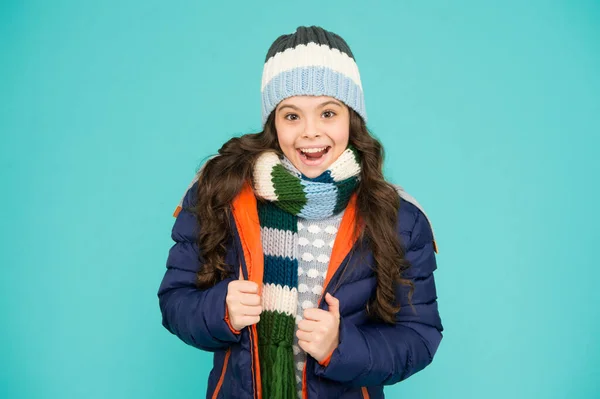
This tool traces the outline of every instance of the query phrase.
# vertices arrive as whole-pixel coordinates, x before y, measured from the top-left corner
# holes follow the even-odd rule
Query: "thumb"
[[[328,305],[329,310],[327,311],[332,314],[338,318],[340,317],[339,308],[339,300],[330,294],[328,292],[325,297],[325,299]]]

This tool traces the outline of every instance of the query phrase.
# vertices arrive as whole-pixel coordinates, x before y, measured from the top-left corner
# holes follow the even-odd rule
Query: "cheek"
[[[290,136],[285,134],[284,132],[278,132],[277,137],[278,137],[278,141],[281,147],[289,147],[292,141],[290,138]]]
[[[293,132],[290,131],[284,128],[278,128],[276,124],[277,138],[280,147],[286,156],[290,156],[289,152],[295,152],[294,137]]]
[[[343,147],[342,152],[348,144],[349,140],[349,127],[344,125],[342,125],[338,127],[338,128],[331,132],[330,136],[333,141],[334,141],[335,145],[339,147]]]
[[[349,141],[350,124],[349,115],[345,114],[340,117],[332,127],[331,131],[330,136],[336,145],[341,145],[346,146]]]

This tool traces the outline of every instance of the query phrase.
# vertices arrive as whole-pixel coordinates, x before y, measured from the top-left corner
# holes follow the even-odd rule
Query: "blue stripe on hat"
[[[267,84],[262,93],[262,121],[264,125],[270,114],[283,99],[298,95],[330,96],[338,99],[356,111],[366,123],[367,119],[362,89],[350,78],[327,67],[319,66],[310,66],[295,68],[278,74]]]

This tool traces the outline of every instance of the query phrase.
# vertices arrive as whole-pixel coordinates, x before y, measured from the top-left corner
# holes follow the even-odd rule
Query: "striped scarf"
[[[263,394],[264,398],[297,399],[292,343],[293,344],[298,297],[297,285],[298,279],[298,217],[309,219],[322,219],[336,214],[345,209],[359,181],[360,165],[357,152],[349,146],[328,169],[316,178],[308,178],[300,173],[286,157],[280,158],[275,152],[267,151],[258,157],[254,171],[254,184],[257,196],[267,201],[258,200],[258,211],[264,257],[264,271],[262,295],[263,309],[260,321],[257,325],[260,366]]]

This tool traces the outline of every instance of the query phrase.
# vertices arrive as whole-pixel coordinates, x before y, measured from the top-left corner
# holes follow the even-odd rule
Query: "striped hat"
[[[354,57],[347,43],[338,35],[316,26],[309,27],[298,27],[295,33],[282,35],[275,40],[268,51],[263,71],[261,90],[262,94],[262,122],[264,126],[270,114],[283,99],[298,95],[330,96],[338,99],[357,112],[366,123],[367,118],[365,109],[363,91],[359,73]]]

